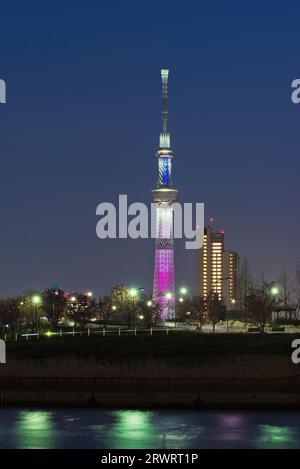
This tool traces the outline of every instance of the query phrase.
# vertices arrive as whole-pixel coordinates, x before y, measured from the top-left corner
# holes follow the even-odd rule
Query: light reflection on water
[[[0,448],[142,448],[166,449],[203,448],[300,448],[300,412],[218,411],[188,411],[162,410],[148,411],[126,410],[82,409],[67,408],[63,409],[11,409],[0,409]]]

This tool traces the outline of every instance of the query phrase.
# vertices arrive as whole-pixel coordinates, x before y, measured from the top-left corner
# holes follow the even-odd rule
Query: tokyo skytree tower
[[[156,235],[155,256],[154,277],[153,298],[160,306],[161,320],[175,319],[175,303],[174,280],[174,254],[173,231],[173,204],[176,200],[178,191],[172,187],[172,164],[173,154],[170,148],[170,135],[167,130],[167,119],[168,113],[167,106],[168,80],[169,70],[161,69],[162,87],[162,129],[159,140],[159,148],[156,154],[158,163],[158,177],[156,189],[152,190],[152,197],[153,201],[156,205]]]

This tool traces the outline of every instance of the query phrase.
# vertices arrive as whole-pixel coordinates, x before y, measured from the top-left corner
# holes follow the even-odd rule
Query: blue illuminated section
[[[170,180],[169,169],[169,158],[165,157],[163,159],[162,175],[163,185],[169,185]]]

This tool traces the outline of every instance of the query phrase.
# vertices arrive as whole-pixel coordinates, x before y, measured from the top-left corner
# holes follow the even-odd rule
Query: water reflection
[[[153,425],[151,421],[152,417],[152,412],[131,410],[117,411],[111,413],[115,421],[114,425],[111,426],[110,435],[111,448],[140,448],[147,447],[147,443],[151,447],[156,439],[153,433]]]
[[[30,448],[35,448],[37,449],[42,448],[46,449],[55,447],[55,434],[52,419],[52,412],[48,410],[39,411],[33,410],[20,410],[17,414],[14,424],[14,438],[17,447],[25,449]]]
[[[142,448],[173,449],[198,448],[300,448],[300,412],[286,412],[192,411],[172,411],[164,410],[158,411],[79,409],[68,408],[51,410],[41,409],[37,410],[29,409],[0,409],[0,448]]]
[[[257,442],[257,446],[263,448],[274,448],[272,449],[281,448],[293,448],[297,447],[297,433],[295,428],[284,426],[260,425],[260,434]]]

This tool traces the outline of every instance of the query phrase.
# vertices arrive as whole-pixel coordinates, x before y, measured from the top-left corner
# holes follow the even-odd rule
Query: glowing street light
[[[188,291],[186,287],[181,287],[180,290],[181,295],[183,295],[187,294],[187,290]]]
[[[73,295],[70,299],[71,302],[75,302],[76,301],[76,297],[74,296]]]
[[[34,295],[32,298],[32,303],[36,305],[39,305],[41,302],[41,297],[38,295]]]
[[[138,292],[136,288],[131,288],[129,291],[129,295],[133,298],[137,296]]]
[[[180,304],[181,303],[185,300],[181,297],[179,299]]]
[[[167,292],[166,294],[166,298],[169,299],[173,298],[172,297],[172,293],[171,292]]]
[[[40,323],[40,320],[38,312],[39,308],[38,308],[42,301],[40,296],[38,295],[34,295],[32,298],[32,303],[36,306],[35,310],[36,322],[36,331],[39,335],[40,326],[39,321]]]
[[[94,294],[90,291],[89,290],[86,294],[87,297],[91,298],[93,295]]]
[[[114,305],[112,307],[113,312],[114,311],[118,308]]]
[[[234,304],[236,303],[236,300],[235,299],[231,299],[231,303]]]
[[[147,306],[150,307],[153,305],[152,301],[150,300],[147,301]]]
[[[138,296],[139,292],[143,291],[145,289],[142,287],[140,288],[133,288],[129,289],[128,293],[132,298],[132,308],[131,321],[130,321],[134,330],[135,324],[135,298]]]
[[[279,294],[279,288],[275,285],[271,287],[270,291],[271,295],[275,296]]]

